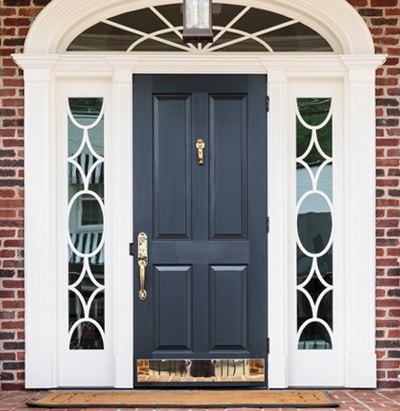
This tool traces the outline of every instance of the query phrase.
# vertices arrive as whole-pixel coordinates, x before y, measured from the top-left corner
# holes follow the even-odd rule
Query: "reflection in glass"
[[[321,323],[317,322],[311,322],[303,329],[299,339],[298,348],[301,349],[331,349],[331,337],[325,325]],[[315,337],[318,336],[318,338]]]
[[[104,194],[104,121],[103,98],[70,98],[68,110],[68,191],[69,195],[68,210],[68,216],[69,236],[68,241],[69,263],[69,349],[104,349],[104,334],[105,330],[104,307]]]
[[[101,331],[95,322],[83,321],[74,325],[71,330],[72,334],[70,341],[70,349],[104,349],[103,340]]]
[[[332,100],[328,98],[298,98],[296,110],[296,189],[297,211],[297,327],[298,349],[331,349],[333,342],[333,265],[332,261],[334,224],[332,210],[333,199],[332,186]]]

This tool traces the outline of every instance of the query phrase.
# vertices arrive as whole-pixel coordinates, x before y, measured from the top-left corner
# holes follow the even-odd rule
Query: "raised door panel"
[[[155,266],[154,271],[154,354],[157,355],[157,352],[174,351],[181,351],[192,352],[192,329],[193,325],[192,316],[192,268],[189,266]]]
[[[247,340],[248,330],[248,311],[247,290],[248,272],[246,266],[210,266],[210,350],[216,354],[219,352],[233,351],[238,352],[242,351],[242,355],[248,354],[248,344]]]
[[[191,140],[190,128],[191,120],[191,99],[189,95],[153,95],[153,118],[154,158],[153,162],[154,188],[154,239],[191,239],[191,194],[192,188],[190,156]]]
[[[210,142],[210,181],[209,185],[210,199],[210,239],[246,239],[248,223],[247,210],[247,113],[247,95],[218,94],[210,96],[209,102]]]

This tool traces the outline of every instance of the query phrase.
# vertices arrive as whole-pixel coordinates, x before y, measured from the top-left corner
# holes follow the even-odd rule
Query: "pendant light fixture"
[[[187,43],[191,43],[195,44],[202,43],[202,44],[212,42],[213,38],[212,25],[212,0],[183,0],[183,40]]]

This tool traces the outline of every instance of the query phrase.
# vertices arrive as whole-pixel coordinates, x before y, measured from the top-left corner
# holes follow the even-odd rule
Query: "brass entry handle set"
[[[145,276],[146,272],[145,271],[148,264],[148,236],[143,232],[139,232],[137,240],[138,248],[137,259],[139,267],[139,274],[140,284],[139,299],[143,301],[147,298],[147,293],[145,289]]]

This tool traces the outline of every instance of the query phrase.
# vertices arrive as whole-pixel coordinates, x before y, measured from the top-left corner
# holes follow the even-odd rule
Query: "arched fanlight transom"
[[[214,39],[213,43],[195,45],[183,43],[182,34],[182,5],[179,3],[170,5],[152,6],[117,15],[103,20],[88,28],[74,39],[68,47],[68,51],[125,51],[158,52],[162,51],[215,52],[219,51],[232,52],[244,51],[251,52],[331,52],[332,48],[326,40],[314,30],[298,21],[277,13],[248,6],[217,3],[213,5],[213,29]]]

